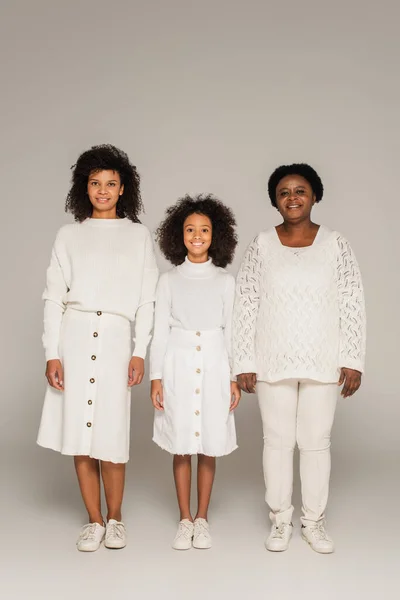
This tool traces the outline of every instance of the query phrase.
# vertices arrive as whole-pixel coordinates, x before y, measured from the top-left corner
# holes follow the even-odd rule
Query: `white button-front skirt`
[[[231,401],[230,386],[230,368],[222,330],[194,331],[172,328],[169,337],[163,372],[164,411],[155,411],[153,441],[163,449],[173,454],[203,454],[209,456],[222,456],[230,453],[237,448],[234,415],[229,410]]]
[[[55,450],[67,455],[86,455],[97,459],[118,463],[126,463],[129,457],[130,410],[130,390],[128,386],[128,368],[131,355],[131,337],[130,322],[123,317],[99,311],[92,313],[75,310],[68,308],[63,316],[59,351],[64,370],[64,393],[48,386],[46,393],[37,442],[41,446]]]

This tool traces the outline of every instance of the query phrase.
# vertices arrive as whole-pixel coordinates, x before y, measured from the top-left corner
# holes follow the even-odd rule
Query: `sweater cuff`
[[[162,380],[162,373],[159,373],[155,372],[150,374],[150,381],[157,380]]]
[[[138,357],[144,359],[146,358],[147,349],[147,345],[146,345],[142,343],[135,343],[134,348],[132,355],[134,357]]]
[[[51,348],[45,350],[45,359],[47,363],[50,360],[60,360],[60,355],[59,357],[58,349],[56,348],[51,347]]]
[[[364,364],[360,361],[359,360],[350,358],[346,359],[342,358],[341,361],[340,368],[347,368],[359,371],[359,372],[364,373]]]
[[[234,365],[231,375],[238,376],[239,374],[246,373],[257,373],[257,368],[254,362],[249,361],[238,365]]]

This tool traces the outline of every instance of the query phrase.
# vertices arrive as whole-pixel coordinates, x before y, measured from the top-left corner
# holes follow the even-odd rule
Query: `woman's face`
[[[208,260],[208,250],[212,241],[212,224],[210,219],[205,215],[194,213],[186,218],[183,228],[184,244],[188,251],[188,258],[193,262],[204,262]]]
[[[298,175],[288,175],[280,180],[276,189],[276,201],[278,209],[284,220],[294,222],[309,218],[312,207],[315,202],[315,195],[310,185],[306,179]]]
[[[112,217],[116,215],[116,205],[120,196],[123,194],[124,187],[121,183],[120,176],[118,172],[111,170],[93,171],[89,176],[87,190],[90,201],[93,206],[93,216]]]

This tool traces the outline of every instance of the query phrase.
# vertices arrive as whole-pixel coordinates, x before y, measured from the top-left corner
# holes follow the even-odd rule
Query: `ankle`
[[[185,520],[190,520],[188,521],[193,522],[193,518],[190,513],[181,513],[180,516],[180,521]]]
[[[106,525],[105,524],[102,515],[88,515],[89,519],[89,523],[97,523],[102,526]]]
[[[107,521],[108,523],[111,519],[116,521],[121,522],[122,520],[122,516],[121,511],[112,512],[110,511],[107,515]]]
[[[208,522],[208,515],[209,514],[205,513],[198,512],[195,517],[195,521],[197,519],[203,519]]]

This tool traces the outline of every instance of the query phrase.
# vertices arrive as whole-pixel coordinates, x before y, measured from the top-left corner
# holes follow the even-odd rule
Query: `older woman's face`
[[[298,175],[288,175],[279,182],[276,189],[276,201],[278,209],[284,220],[291,221],[299,221],[309,217],[313,206],[315,202],[315,196],[311,187],[306,179]]]

